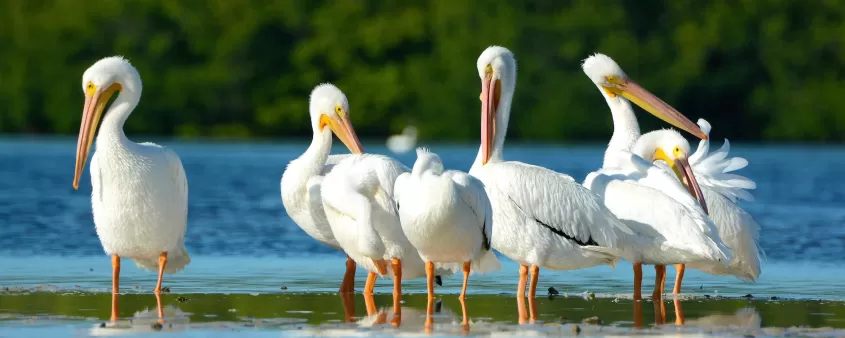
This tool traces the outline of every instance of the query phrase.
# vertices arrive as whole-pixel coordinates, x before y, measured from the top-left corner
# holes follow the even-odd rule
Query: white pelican
[[[481,181],[465,173],[453,170],[445,171],[439,156],[424,148],[417,148],[417,159],[411,172],[402,174],[396,179],[394,192],[402,228],[410,243],[415,247],[426,264],[426,273],[428,285],[429,315],[433,314],[434,290],[433,292],[434,263],[453,263],[462,264],[463,278],[463,286],[459,298],[464,306],[468,277],[471,270],[483,273],[501,269],[501,265],[491,249],[492,229],[492,207]],[[462,324],[467,324],[466,308],[463,306],[464,315]]]
[[[313,132],[312,142],[306,151],[298,158],[290,162],[282,176],[280,185],[283,204],[288,215],[310,236],[320,242],[337,249],[341,249],[335,238],[327,221],[320,196],[320,192],[324,176],[337,162],[350,155],[330,155],[333,132],[352,153],[363,153],[362,147],[349,119],[349,108],[346,96],[334,85],[326,83],[315,87],[311,94],[309,110]],[[346,271],[339,292],[354,292],[354,284],[355,262],[347,256]]]
[[[745,177],[729,173],[747,166],[748,161],[740,157],[727,158],[730,147],[727,140],[722,148],[715,152],[709,154],[709,141],[703,140],[694,154],[689,157],[689,165],[698,181],[709,211],[709,216],[713,221],[723,242],[735,255],[728,266],[717,262],[694,262],[688,266],[715,275],[732,275],[747,281],[755,281],[760,273],[759,226],[751,216],[736,204],[738,198],[750,200],[754,197],[743,189],[753,189],[757,186],[753,181]],[[659,147],[690,149],[687,140],[675,130],[657,130],[643,135],[634,146],[634,152],[648,161],[667,161],[671,167],[672,162],[655,154],[666,153]],[[674,293],[679,295],[684,271],[684,265],[678,265]],[[701,118],[698,123],[707,135],[711,125]],[[667,168],[667,172],[672,175],[672,170]]]
[[[386,146],[392,153],[400,154],[408,152],[414,148],[416,144],[417,136],[417,128],[413,126],[408,126],[403,129],[403,134],[393,135],[388,138],[386,142]]]
[[[78,142],[73,187],[77,190],[101,116],[102,122],[97,138],[97,146],[91,160],[92,204],[94,223],[105,252],[112,257],[113,274],[112,321],[118,318],[118,304],[120,257],[133,259],[139,267],[158,270],[158,280],[154,291],[158,299],[159,317],[163,316],[160,295],[163,273],[174,273],[183,269],[190,261],[184,242],[187,220],[188,185],[179,156],[170,149],[151,143],[138,144],[130,141],[123,132],[123,124],[141,99],[142,85],[138,71],[126,60],[118,55],[101,59],[85,71],[82,78],[82,89],[86,97]],[[108,111],[103,112],[110,98],[120,91]]]
[[[425,276],[425,264],[417,251],[403,233],[394,199],[394,184],[398,176],[410,170],[396,160],[386,156],[373,154],[361,154],[348,157],[339,162],[325,177],[321,194],[325,212],[335,238],[346,253],[359,265],[367,269],[369,273],[364,293],[372,294],[376,276],[389,274],[394,281],[394,307],[397,311],[393,323],[398,324],[400,320],[401,281]]]
[[[613,60],[603,54],[595,54],[584,61],[583,70],[597,86],[611,108],[614,124],[614,131],[605,154],[603,168],[586,176],[584,185],[601,196],[606,206],[621,220],[643,237],[651,240],[624,251],[632,251],[635,276],[634,298],[639,300],[642,274],[641,264],[654,264],[657,274],[654,297],[662,295],[665,264],[688,263],[699,261],[720,261],[725,265],[732,255],[719,238],[714,223],[706,216],[707,209],[699,188],[687,162],[689,148],[665,148],[669,153],[660,153],[661,158],[671,158],[673,164],[686,178],[695,191],[698,201],[671,175],[630,151],[640,135],[638,124],[629,101],[633,101],[647,111],[664,120],[702,138],[707,137],[699,128],[680,113],[632,81]]]
[[[529,265],[532,277],[529,292],[529,306],[532,319],[536,319],[536,305],[534,301],[540,267],[556,270],[569,270],[614,263],[618,257],[602,249],[620,247],[620,242],[633,240],[634,234],[604,206],[598,196],[577,183],[569,176],[541,167],[503,159],[503,148],[516,81],[516,64],[512,53],[504,47],[490,46],[482,53],[476,64],[482,87],[481,147],[469,173],[483,182],[493,209],[493,230],[492,247],[501,253],[520,264],[520,276],[517,298],[523,300]],[[520,307],[520,321],[525,318],[524,309]]]

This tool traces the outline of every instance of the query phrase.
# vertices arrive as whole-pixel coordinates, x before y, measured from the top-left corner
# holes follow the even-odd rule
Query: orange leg
[[[339,292],[343,293],[344,292],[354,292],[354,279],[356,267],[356,263],[349,257],[347,257],[346,266],[346,271],[342,283],[340,287]]]
[[[527,282],[528,276],[528,266],[524,265],[520,265],[519,272],[519,278],[517,294],[517,298],[519,321],[520,324],[524,323],[527,319],[528,316],[525,310],[525,290]]]
[[[402,298],[401,289],[402,269],[401,260],[395,257],[392,261],[392,268],[394,272],[394,289],[393,293],[394,309],[394,317],[391,323],[395,326],[401,325],[401,296]]]
[[[635,302],[641,300],[641,295],[642,273],[642,263],[633,263],[634,275],[634,291],[633,298]]]
[[[372,294],[368,294],[364,293],[363,295],[365,303],[366,310],[367,312],[367,316],[376,314],[377,310],[374,300],[374,298]]]
[[[435,300],[434,289],[434,263],[429,261],[425,263],[425,268],[427,280],[428,303],[427,306],[427,317],[425,325],[426,332],[430,332],[433,321],[432,316],[434,312],[434,304]]]
[[[528,300],[529,304],[530,318],[532,322],[537,319],[536,296],[536,289],[539,276],[539,266],[533,264],[530,271],[531,275],[531,281],[530,283]]]
[[[111,259],[113,270],[113,283],[112,302],[111,321],[115,321],[118,319],[119,305],[119,285],[120,263],[120,257],[117,255],[112,255]]]
[[[376,313],[377,309],[375,305],[373,295],[375,283],[378,275],[374,272],[369,272],[366,282],[363,294],[365,299],[365,303],[367,310],[368,316]]]
[[[471,262],[465,262],[463,265],[463,284],[461,293],[459,297],[462,307],[463,316],[462,325],[468,325],[468,318],[465,300],[466,300],[466,294],[467,284],[471,266]]]
[[[157,283],[154,291],[157,299],[158,309],[158,314],[160,319],[163,318],[163,311],[161,299],[161,289],[163,274],[166,266],[167,260],[167,252],[161,252],[159,259],[159,271]]]
[[[656,274],[654,289],[652,296],[652,298],[662,298],[664,286],[666,267],[665,265],[656,265],[654,266]]]
[[[676,325],[683,325],[685,320],[684,319],[683,311],[681,306],[681,302],[679,298],[675,297],[673,301],[675,309],[676,321],[675,320]]]
[[[677,272],[674,289],[673,290],[673,294],[678,295],[681,293],[682,282],[684,275],[685,269],[685,265],[683,264],[675,264]]]
[[[374,272],[368,272],[368,277],[366,281],[365,288],[363,293],[366,295],[373,295],[374,291],[375,283],[378,276],[378,274]]]

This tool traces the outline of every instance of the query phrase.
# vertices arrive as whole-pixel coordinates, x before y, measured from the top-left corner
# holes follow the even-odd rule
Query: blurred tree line
[[[480,84],[474,65],[478,55],[489,45],[503,45],[515,52],[519,70],[510,137],[525,140],[608,140],[611,128],[610,113],[600,94],[580,69],[581,60],[598,51],[613,57],[630,77],[693,119],[705,117],[714,125],[714,137],[751,140],[806,141],[842,141],[845,137],[845,16],[845,2],[838,0],[797,1],[777,0],[646,1],[642,0],[505,1],[483,0],[378,1],[166,0],[2,0],[0,14],[0,133],[77,134],[82,105],[81,76],[86,68],[103,56],[123,54],[137,67],[145,84],[140,106],[126,124],[127,133],[187,137],[292,137],[309,135],[308,94],[315,85],[326,81],[337,84],[350,98],[352,119],[361,137],[379,137],[400,131],[408,123],[416,124],[423,139],[472,141],[479,136]],[[643,112],[639,114],[643,130],[667,126]]]

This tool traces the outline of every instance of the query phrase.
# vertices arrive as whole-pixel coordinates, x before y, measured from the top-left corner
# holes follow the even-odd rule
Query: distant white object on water
[[[392,153],[400,154],[408,152],[415,148],[417,139],[417,128],[413,126],[408,126],[403,129],[402,134],[389,136],[386,142],[387,147]]]

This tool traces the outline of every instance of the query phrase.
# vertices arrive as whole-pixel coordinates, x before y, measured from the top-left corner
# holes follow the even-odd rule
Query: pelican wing
[[[443,173],[443,177],[449,177],[457,185],[462,201],[468,205],[475,215],[481,230],[484,241],[484,249],[488,251],[491,247],[492,233],[492,205],[484,189],[484,184],[478,179],[460,171],[449,170]]]
[[[92,181],[92,197],[96,196],[96,197],[102,204],[102,198],[103,196],[102,191],[100,188],[102,185],[102,180],[97,153],[95,152],[92,156],[90,167],[90,173]]]
[[[405,172],[398,176],[395,181],[394,185],[393,196],[394,202],[395,200],[396,209],[399,209],[399,205],[400,197],[404,190],[407,182],[410,178],[410,172]]]
[[[507,196],[511,202],[528,217],[532,218],[539,224],[561,237],[582,246],[597,245],[613,248],[617,244],[618,229],[630,234],[631,230],[614,217],[601,202],[596,195],[577,183],[572,177],[538,166],[510,161],[485,165],[485,175],[494,185],[485,185],[489,189],[496,189],[501,194]]]
[[[183,202],[188,200],[188,186],[185,172],[180,159],[178,155],[171,149],[162,147],[164,158],[169,168],[173,182],[177,190],[177,194]],[[187,209],[183,211],[187,216]],[[187,208],[187,203],[184,203],[185,208]]]
[[[589,175],[583,184],[599,195],[613,212],[636,232],[651,237],[659,237],[667,246],[694,253],[709,259],[730,261],[730,251],[719,238],[715,225],[685,188],[671,172],[652,165],[640,157],[628,152],[618,152],[617,163],[622,164],[617,168],[604,168]]]
[[[689,161],[698,182],[703,187],[708,187],[735,202],[739,199],[753,201],[754,197],[748,190],[756,189],[756,184],[752,179],[739,175],[730,173],[748,166],[748,161],[740,157],[727,157],[731,147],[729,141],[725,139],[723,146],[715,152],[709,152],[709,139],[700,141],[696,151],[689,157]],[[705,119],[699,119],[698,123],[709,136],[710,125]]]
[[[395,184],[400,175],[410,171],[409,168],[396,160],[386,156],[377,154],[357,154],[353,155],[346,155],[338,161],[333,170],[339,169],[349,171],[350,175],[374,175],[375,179],[370,186],[378,190],[375,192],[377,203],[381,204],[389,212],[398,217],[394,194]]]
[[[328,174],[336,165],[345,159],[353,155],[354,154],[337,154],[333,155],[330,155],[327,159],[325,164],[320,172],[320,176],[324,176]],[[317,195],[319,196],[319,190]]]

